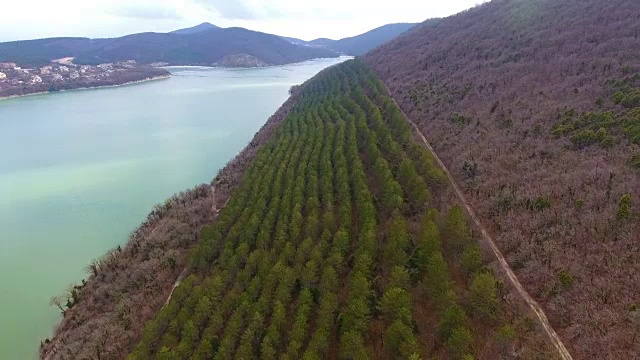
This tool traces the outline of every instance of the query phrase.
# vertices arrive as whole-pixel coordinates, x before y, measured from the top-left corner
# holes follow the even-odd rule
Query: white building
[[[0,80],[3,80],[7,78],[7,75],[4,73],[0,72]]]
[[[36,75],[31,78],[31,82],[34,84],[38,83],[42,83],[42,78],[40,76]]]
[[[43,74],[50,74],[52,69],[52,67],[50,66],[45,66],[41,68],[40,69],[40,73]]]
[[[69,68],[65,66],[60,66],[59,69],[62,72],[69,72]]]
[[[63,76],[59,74],[53,74],[52,77],[53,80],[56,81],[61,81],[63,80]]]

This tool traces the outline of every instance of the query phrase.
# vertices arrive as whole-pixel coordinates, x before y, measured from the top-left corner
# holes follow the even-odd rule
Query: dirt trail
[[[560,338],[549,322],[547,317],[540,305],[534,300],[524,288],[520,282],[490,235],[477,217],[474,211],[449,171],[437,154],[417,125],[412,121],[408,117],[393,98],[391,97],[395,104],[402,113],[407,121],[411,124],[437,162],[446,174],[459,200],[463,205],[475,224],[477,228],[481,230],[482,236],[486,244],[490,247],[498,261],[499,265],[506,275],[509,281],[528,305],[530,309],[534,312],[545,332],[558,352],[559,356],[564,360],[572,360],[572,357]],[[389,94],[392,92],[386,89]]]
[[[174,284],[170,293],[168,297],[163,306],[163,308],[168,305],[169,302],[177,286],[180,285],[181,282],[184,278],[186,274],[187,270],[185,267]]]
[[[216,205],[215,190],[215,186],[211,185],[212,199],[212,212],[216,215],[218,214],[219,210]],[[225,204],[226,206],[226,203]]]
[[[179,286],[186,274],[188,269],[189,268],[185,267],[175,282],[169,295],[163,306],[163,307],[167,306],[177,286]],[[215,190],[215,188],[212,184],[211,188],[212,196],[212,212],[214,215],[214,219],[218,214],[221,209],[218,209],[216,205]],[[223,206],[224,207],[228,203],[229,199],[227,199],[227,200]]]

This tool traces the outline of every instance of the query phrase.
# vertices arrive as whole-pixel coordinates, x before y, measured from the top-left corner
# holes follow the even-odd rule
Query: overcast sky
[[[224,27],[239,26],[259,31],[309,40],[320,37],[341,38],[356,35],[387,23],[404,22],[420,22],[430,18],[448,16],[469,8],[484,0],[388,0],[384,1],[366,0],[148,0],[3,0],[0,9],[0,41],[62,36],[110,37],[145,31],[165,32],[206,22]]]

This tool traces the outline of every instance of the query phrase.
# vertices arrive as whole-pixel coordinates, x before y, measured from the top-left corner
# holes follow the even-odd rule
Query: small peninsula
[[[140,65],[134,60],[112,63],[107,63],[95,65],[78,65],[73,63],[73,58],[65,58],[53,61],[49,64],[39,67],[22,68],[15,63],[9,62],[0,63],[0,99],[21,96],[70,90],[94,88],[99,87],[116,86],[171,77],[170,73],[164,69],[146,65]]]

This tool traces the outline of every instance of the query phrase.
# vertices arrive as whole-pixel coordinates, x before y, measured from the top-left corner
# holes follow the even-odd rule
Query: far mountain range
[[[45,65],[56,59],[72,57],[75,64],[92,65],[133,60],[141,64],[170,65],[189,65],[243,67],[255,67],[286,64],[317,58],[336,57],[342,55],[361,55],[408,30],[416,24],[406,23],[388,24],[357,36],[336,40],[322,38],[311,41],[307,41],[254,31],[238,27],[222,28],[209,23],[203,23],[196,26],[167,33],[158,33],[150,32],[133,34],[115,38],[96,39],[77,37],[65,37],[18,41],[0,43],[0,62],[11,62],[25,67]]]

